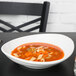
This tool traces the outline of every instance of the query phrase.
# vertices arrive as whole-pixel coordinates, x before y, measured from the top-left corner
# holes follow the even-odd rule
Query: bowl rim
[[[16,60],[17,60],[24,63],[30,63],[30,64],[41,64],[41,65],[45,65],[45,64],[55,64],[55,63],[59,63],[64,61],[69,58],[73,53],[74,52],[74,48],[75,48],[74,41],[69,37],[67,36],[62,34],[53,34],[53,35],[61,35],[61,36],[64,36],[68,38],[73,42],[73,50],[72,53],[70,54],[70,56],[65,57],[65,54],[64,57],[62,59],[56,60],[55,61],[49,61],[49,62],[36,62],[36,61],[28,61],[28,60],[21,59],[13,56],[11,54],[9,54],[3,51],[3,49],[2,49],[4,45],[11,41],[13,41],[13,40],[19,39],[23,37],[31,36],[31,35],[26,35],[26,36],[19,37],[8,41],[8,42],[5,43],[2,45],[1,50],[3,54],[5,54],[7,56]],[[41,34],[33,34],[33,35],[41,35],[41,34],[46,35],[47,34],[50,35],[50,34],[46,33],[45,34],[41,33]],[[52,34],[51,34],[52,35]]]

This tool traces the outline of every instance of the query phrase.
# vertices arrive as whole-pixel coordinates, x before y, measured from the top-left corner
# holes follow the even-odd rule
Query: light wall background
[[[76,0],[0,0],[1,1],[16,2],[26,2],[39,3],[43,3],[43,1],[50,1],[50,8],[48,22],[47,28],[47,32],[76,32]],[[26,16],[21,15],[15,16],[1,15],[0,14],[0,19],[2,19],[8,22],[9,22],[15,26],[19,26],[18,25],[31,20],[36,18],[38,17]],[[9,30],[9,28],[4,26],[5,25],[0,24],[0,26],[3,26],[6,28],[8,28]],[[35,25],[40,24],[38,23],[40,22],[33,24]],[[29,28],[28,26],[27,28]]]

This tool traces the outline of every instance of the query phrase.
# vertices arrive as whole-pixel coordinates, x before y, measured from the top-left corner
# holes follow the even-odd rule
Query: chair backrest
[[[40,18],[38,18],[29,22],[23,24],[16,27],[7,22],[0,19],[0,23],[1,23],[11,28],[10,30],[7,30],[1,27],[0,28],[1,31],[6,32],[11,32],[15,30],[19,32],[29,32],[36,29],[40,28],[39,31],[40,32],[45,32],[46,30],[46,28],[48,16],[50,3],[48,2],[44,2],[43,4],[35,3],[26,3],[12,2],[0,2],[0,14],[4,15],[2,14],[9,15],[29,15],[40,16]],[[27,26],[27,25],[32,24],[36,22],[37,22],[40,21],[40,25],[37,26],[26,30],[24,31],[19,28],[21,28]]]

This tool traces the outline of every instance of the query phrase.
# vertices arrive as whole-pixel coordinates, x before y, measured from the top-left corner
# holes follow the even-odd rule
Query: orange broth
[[[64,57],[64,53],[62,49],[57,46],[51,44],[38,42],[33,42],[31,43],[27,43],[19,46],[14,49],[11,53],[11,55],[16,56],[14,57],[20,58],[26,60],[32,61],[43,62],[53,61],[61,59]]]

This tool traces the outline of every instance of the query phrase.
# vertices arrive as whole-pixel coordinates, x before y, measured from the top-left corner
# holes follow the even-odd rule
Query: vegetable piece
[[[43,54],[39,55],[37,59],[40,60],[42,58]]]
[[[22,50],[22,47],[18,47],[17,50],[21,53],[22,53],[21,48]]]
[[[36,48],[34,47],[30,47],[32,52],[36,51]]]
[[[27,48],[25,47],[27,46],[23,46],[23,49]]]
[[[58,55],[58,52],[55,52],[55,55]]]
[[[31,56],[33,54],[30,52],[26,52],[25,55],[27,57]]]
[[[16,53],[12,54],[16,57],[18,57],[20,56]]]
[[[53,49],[48,49],[48,51],[51,51]]]
[[[48,49],[48,47],[44,47],[44,49]]]
[[[50,55],[54,53],[52,52],[49,53]]]
[[[27,51],[30,51],[28,52],[32,51],[31,48],[28,48]]]
[[[48,54],[48,52],[46,51],[44,51],[43,54]]]
[[[29,60],[31,61],[33,61],[37,58],[33,57]]]
[[[29,57],[25,58],[25,60],[30,60],[31,58],[32,57]]]
[[[45,59],[43,58],[42,57],[41,62],[45,62]]]
[[[47,59],[48,59],[52,57],[52,55],[50,54],[46,55],[44,55],[46,60]]]
[[[21,50],[22,47],[18,47],[17,50]]]
[[[42,51],[44,51],[43,46],[41,46],[37,48],[37,52]]]

